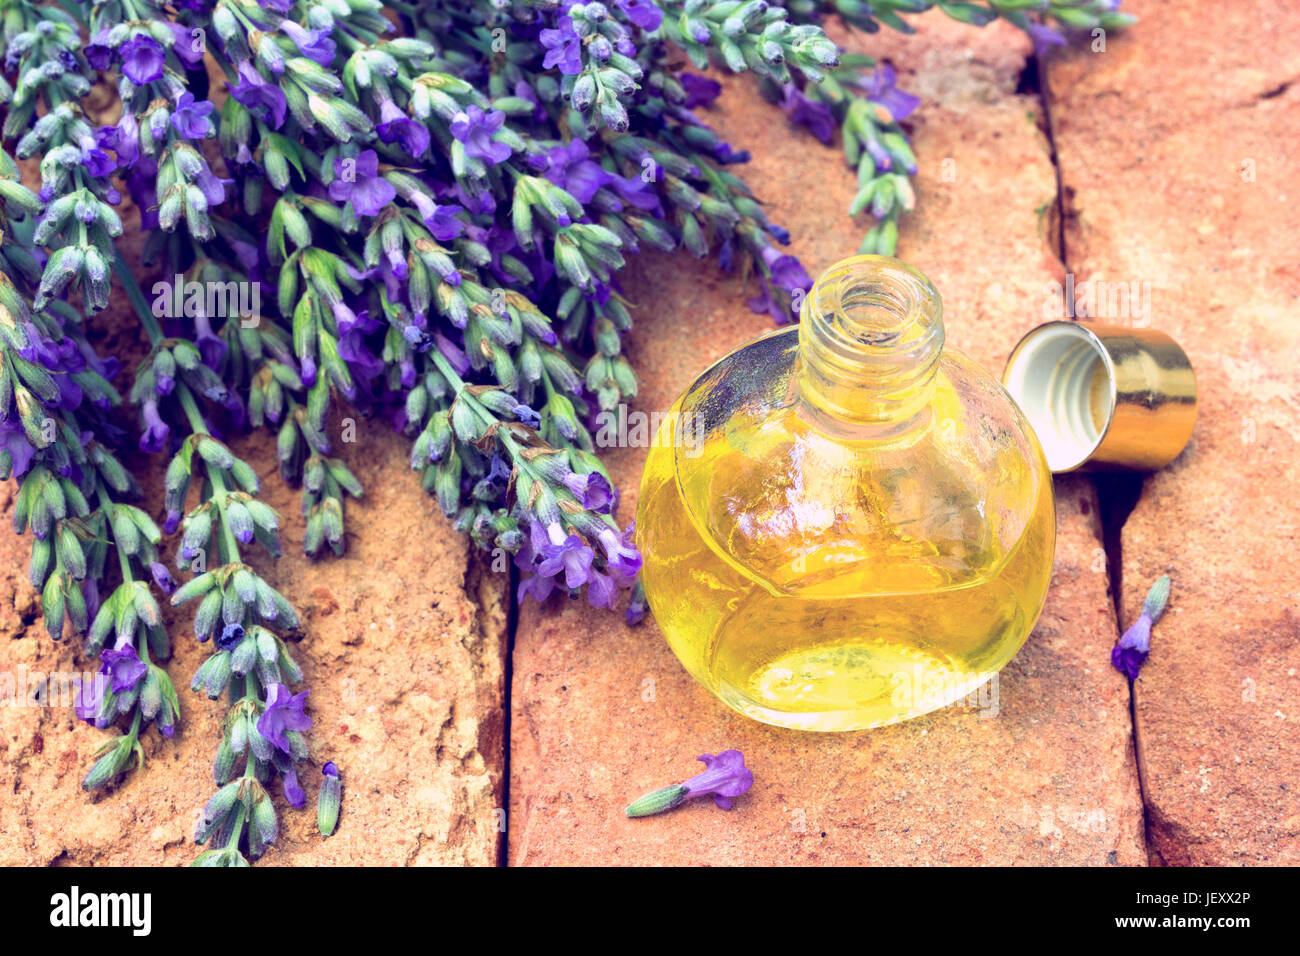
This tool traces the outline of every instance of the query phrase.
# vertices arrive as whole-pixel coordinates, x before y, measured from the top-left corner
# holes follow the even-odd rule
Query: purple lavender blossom
[[[612,500],[612,490],[608,481],[599,472],[583,475],[572,472],[562,480],[563,485],[576,497],[581,505],[588,510],[599,511],[607,508]]]
[[[224,624],[221,634],[217,637],[215,644],[220,650],[231,651],[241,643],[245,636],[245,630],[241,624],[236,622]]]
[[[192,93],[185,91],[178,97],[176,108],[170,119],[171,124],[176,131],[188,139],[195,140],[206,138],[212,130],[212,124],[208,117],[214,110],[214,104],[205,100],[196,102]]]
[[[602,573],[593,569],[590,574],[587,593],[589,604],[594,608],[612,608],[616,602],[618,593],[618,586],[613,577]]]
[[[1065,37],[1058,31],[1044,24],[1032,21],[1027,28],[1027,32],[1033,42],[1035,55],[1041,57],[1046,55],[1053,47],[1064,46],[1067,42]]]
[[[596,536],[606,557],[606,569],[628,579],[635,576],[640,569],[642,561],[641,555],[631,542],[635,526],[635,521],[621,534],[610,528],[603,529]]]
[[[456,114],[450,126],[453,136],[464,145],[466,156],[480,159],[492,166],[508,159],[513,151],[507,144],[495,142],[492,137],[504,125],[505,113],[499,110],[485,114],[479,107],[470,105],[464,112]]]
[[[291,20],[285,19],[279,26],[280,31],[286,34],[298,49],[301,54],[323,66],[328,67],[332,65],[337,45],[329,36],[329,31],[319,29],[307,30]]]
[[[177,590],[178,584],[166,566],[159,562],[155,561],[150,563],[150,569],[154,582],[168,597]]]
[[[84,682],[80,684],[74,704],[74,711],[77,717],[103,730],[112,722],[113,713],[104,714],[104,701],[109,685],[109,679],[100,671],[94,675],[88,685]]]
[[[174,42],[170,48],[187,69],[194,69],[200,66],[203,60],[203,44],[194,34],[200,32],[192,27],[161,18],[161,23],[173,34]]]
[[[688,97],[684,105],[687,109],[694,109],[700,107],[710,107],[719,96],[722,90],[721,84],[712,78],[692,73],[682,73],[679,79]]]
[[[556,586],[554,578],[538,574],[532,574],[526,576],[522,576],[517,591],[517,603],[522,605],[526,597],[532,596],[538,603],[544,602],[554,591]]]
[[[238,64],[239,84],[230,87],[231,95],[257,118],[277,129],[284,124],[287,110],[287,101],[283,92],[277,85],[265,81],[255,67],[249,61],[243,61]]]
[[[1152,625],[1162,616],[1168,603],[1171,589],[1170,577],[1166,575],[1161,577],[1153,584],[1144,601],[1142,612],[1113,648],[1111,658],[1112,666],[1132,680],[1138,679],[1140,671],[1150,652],[1150,641]]]
[[[165,52],[159,43],[150,36],[138,34],[120,46],[118,53],[121,59],[123,73],[138,86],[142,86],[162,78],[165,61]]]
[[[371,216],[378,215],[396,196],[396,189],[378,173],[378,156],[374,150],[365,150],[355,157],[335,159],[334,164],[335,179],[329,184],[329,196],[337,202],[351,202],[354,210],[359,215]]]
[[[400,143],[405,151],[412,157],[418,159],[428,148],[430,141],[429,131],[424,125],[409,116],[389,98],[382,103],[380,123],[375,127],[380,139],[386,143]]]
[[[170,435],[170,428],[159,414],[156,399],[148,398],[142,404],[141,408],[146,427],[139,438],[139,446],[142,452],[155,453],[163,450]]]
[[[572,19],[566,15],[559,19],[558,29],[544,29],[540,31],[539,40],[547,52],[543,62],[543,68],[548,70],[558,66],[561,73],[567,75],[576,75],[582,72],[581,40],[575,30]]]
[[[256,725],[259,733],[284,753],[290,753],[290,746],[286,733],[290,731],[304,731],[310,729],[313,722],[304,712],[305,700],[309,691],[305,691],[293,696],[287,687],[279,683],[271,683],[268,688],[268,698],[266,706]]]
[[[781,106],[792,122],[806,127],[822,144],[829,144],[834,137],[835,123],[830,107],[827,103],[810,99],[794,83],[787,83],[784,88],[784,97]]]
[[[616,4],[633,24],[648,32],[658,29],[663,19],[663,14],[659,7],[649,0],[616,0]]]
[[[865,90],[867,99],[885,108],[896,122],[904,119],[916,110],[920,103],[920,98],[899,90],[895,84],[897,72],[891,64],[878,64],[873,77],[859,80],[858,85]]]
[[[546,577],[553,577],[564,571],[565,585],[570,589],[577,589],[587,582],[594,557],[594,551],[577,534],[571,534],[549,544],[541,551],[542,560],[537,566],[537,573]],[[560,537],[562,533],[557,533],[554,537]]]
[[[590,153],[586,143],[578,138],[566,144],[548,149],[544,157],[538,157],[546,166],[544,174],[548,180],[565,189],[576,199],[585,205],[590,202],[600,188],[620,178],[589,159]]]
[[[100,672],[110,677],[112,690],[115,694],[132,691],[148,671],[148,665],[138,658],[135,647],[128,641],[113,649],[106,649],[101,654],[102,665]]]
[[[82,161],[88,173],[94,177],[105,177],[115,173],[118,164],[92,142],[82,146]]]
[[[291,763],[288,768],[282,772],[283,793],[287,802],[296,809],[301,809],[306,803],[306,795],[299,783],[295,767]]]

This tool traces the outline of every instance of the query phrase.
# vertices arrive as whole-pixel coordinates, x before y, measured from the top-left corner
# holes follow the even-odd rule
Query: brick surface
[[[1111,40],[1105,54],[1065,56],[1050,71],[1054,133],[1071,212],[1066,221],[1067,260],[1079,278],[1150,283],[1151,324],[1177,337],[1196,365],[1201,414],[1190,446],[1171,467],[1147,479],[1139,503],[1123,529],[1123,625],[1135,618],[1148,585],[1163,572],[1173,576],[1173,607],[1155,630],[1152,654],[1137,685],[1136,714],[1153,860],[1176,864],[1300,863],[1300,736],[1300,581],[1294,558],[1300,535],[1300,507],[1292,491],[1300,478],[1299,272],[1294,252],[1300,212],[1295,201],[1300,168],[1294,145],[1300,138],[1300,9],[1262,2],[1234,4],[1230,14],[1212,2],[1133,2],[1141,21],[1127,36]]]

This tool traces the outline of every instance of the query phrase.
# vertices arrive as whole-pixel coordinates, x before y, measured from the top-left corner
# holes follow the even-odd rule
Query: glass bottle
[[[967,356],[943,346],[942,300],[926,277],[895,258],[862,255],[836,264],[819,279],[803,302],[800,325],[767,334],[721,358],[688,388],[659,427],[643,473],[636,523],[646,597],[659,627],[689,672],[735,710],[772,725],[822,731],[869,728],[911,718],[970,695],[1017,654],[1040,614],[1051,575],[1055,533],[1052,479],[1043,452],[1025,417],[997,380]]]

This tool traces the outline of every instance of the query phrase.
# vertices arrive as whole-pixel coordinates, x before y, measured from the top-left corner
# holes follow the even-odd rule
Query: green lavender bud
[[[318,799],[318,828],[323,838],[331,836],[336,830],[341,804],[341,778],[335,764],[331,761],[326,763],[322,769],[322,781]]]
[[[49,577],[42,592],[42,601],[41,605],[47,631],[53,640],[61,640],[66,604],[64,588],[64,580],[66,576],[61,572],[56,572]]]
[[[203,640],[209,638],[215,630],[221,612],[223,601],[223,592],[213,589],[206,594],[200,603],[194,618],[194,629],[196,636]]]
[[[1169,575],[1163,575],[1152,585],[1143,603],[1143,612],[1149,616],[1153,624],[1158,621],[1167,608],[1171,592],[1171,579]]]
[[[52,567],[54,550],[49,538],[35,539],[32,546],[29,573],[29,580],[33,587],[38,589],[42,588]]]
[[[482,427],[469,402],[459,398],[453,405],[451,411],[451,424],[457,438],[461,441],[467,443],[472,443],[480,438],[482,434]]]
[[[229,783],[219,788],[206,804],[195,832],[195,843],[204,844],[219,827],[240,801],[240,795],[242,780]]]
[[[57,551],[61,563],[72,575],[77,580],[84,578],[86,573],[86,565],[84,553],[79,540],[71,528],[65,524],[60,527],[58,538]]]
[[[227,782],[234,770],[235,754],[227,738],[223,736],[218,746],[217,752],[213,765],[213,776],[215,784],[221,786]],[[236,723],[242,725],[242,720]]]
[[[135,748],[132,745],[132,738],[120,735],[102,749],[103,756],[99,758],[82,782],[82,788],[87,791],[92,791],[107,784],[115,777],[125,770]]]

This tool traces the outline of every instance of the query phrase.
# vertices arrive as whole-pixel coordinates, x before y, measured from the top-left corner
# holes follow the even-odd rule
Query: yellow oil
[[[1037,620],[1050,581],[1055,532],[1052,484],[1036,440],[978,460],[949,451],[988,423],[963,417],[960,368],[938,375],[930,420],[912,440],[890,448],[828,437],[798,406],[739,414],[690,449],[681,448],[680,399],[652,446],[642,478],[636,525],[647,597],[656,622],[685,668],[729,706],[762,722],[803,730],[838,731],[875,727],[920,715],[968,696],[1014,657]]]

